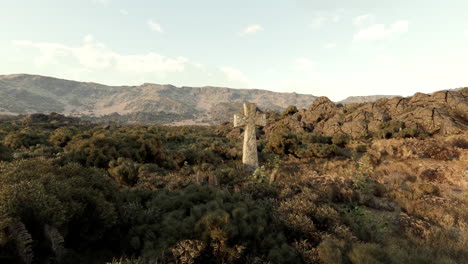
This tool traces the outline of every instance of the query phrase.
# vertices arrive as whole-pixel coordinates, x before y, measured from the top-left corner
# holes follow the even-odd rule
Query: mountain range
[[[90,82],[81,82],[36,75],[22,74],[14,74],[12,75],[0,75],[0,114],[14,114],[47,113],[54,112],[74,116],[86,117],[103,120],[131,122],[169,124],[205,124],[230,120],[233,114],[240,110],[244,101],[254,102],[262,109],[281,111],[291,105],[295,105],[300,109],[309,107],[317,97],[313,95],[292,93],[282,93],[256,89],[236,89],[210,86],[202,87],[176,87],[172,85],[164,85],[147,83],[137,86],[111,86]],[[351,97],[339,102],[344,104],[365,102],[394,96],[370,96],[366,97]]]

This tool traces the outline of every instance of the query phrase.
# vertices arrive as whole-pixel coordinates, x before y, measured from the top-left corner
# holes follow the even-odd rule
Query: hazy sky
[[[389,94],[410,95],[418,91],[424,92],[468,86],[468,0],[341,0],[183,0],[0,0],[0,74],[23,73],[38,74],[82,81],[90,81],[113,85],[138,85],[146,82],[184,86],[220,86],[236,88],[257,88],[278,91],[325,95],[336,101],[351,95]]]

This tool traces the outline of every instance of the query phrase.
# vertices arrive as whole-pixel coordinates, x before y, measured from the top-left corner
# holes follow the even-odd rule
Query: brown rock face
[[[317,98],[306,111],[301,111],[271,124],[265,129],[266,133],[276,127],[286,127],[295,131],[314,131],[329,136],[339,132],[344,133],[356,138],[371,132],[378,132],[384,123],[391,121],[403,121],[406,127],[420,129],[431,134],[453,135],[468,131],[468,101],[466,93],[451,91],[440,91],[431,95],[420,93],[408,98],[395,97],[390,99],[384,98],[372,103],[346,105],[345,107],[338,107],[326,97]]]
[[[338,109],[336,105],[330,100],[326,97],[318,97],[312,104],[304,115],[303,118],[303,122],[310,123],[314,124],[314,125],[322,121],[325,121],[335,116],[335,115],[338,111]]]
[[[364,133],[367,131],[367,126],[366,122],[358,120],[355,121],[347,122],[343,124],[341,128],[341,132],[342,132],[349,135],[354,138],[358,138],[365,135]]]

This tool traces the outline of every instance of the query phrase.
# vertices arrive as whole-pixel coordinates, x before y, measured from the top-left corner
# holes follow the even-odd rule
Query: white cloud
[[[316,65],[316,63],[311,60],[307,58],[297,58],[294,62],[293,68],[295,71],[304,72],[312,72],[314,69]]]
[[[354,36],[354,41],[367,40],[375,40],[384,39],[396,34],[400,34],[408,32],[409,22],[405,20],[400,20],[392,24],[387,27],[386,25],[382,24],[375,24],[361,30],[357,32]]]
[[[244,35],[251,34],[261,31],[265,30],[264,29],[261,25],[255,24],[256,25],[251,25],[245,28],[242,34]]]
[[[225,75],[229,82],[233,82],[238,84],[245,85],[249,87],[253,87],[252,83],[248,77],[243,73],[239,70],[235,68],[231,67],[228,67],[224,66],[226,67],[221,67],[220,69]]]
[[[126,9],[122,9],[118,11],[120,12],[119,13],[125,16],[129,14],[127,10]]]
[[[324,16],[319,16],[314,19],[310,25],[313,28],[319,28],[325,23],[326,19]]]
[[[147,22],[147,24],[152,31],[160,32],[161,33],[163,32],[162,28],[160,24],[156,22],[151,19],[150,18]]]
[[[337,47],[337,44],[335,43],[328,43],[324,45],[324,48],[328,49],[332,49]]]
[[[189,60],[183,57],[171,58],[152,52],[144,54],[128,55],[119,54],[115,52],[102,43],[96,41],[90,34],[84,37],[82,46],[74,47],[56,43],[21,41],[14,41],[13,44],[18,47],[25,47],[38,49],[40,53],[34,60],[37,66],[44,66],[54,64],[64,65],[69,65],[70,61],[75,62],[78,66],[74,65],[70,68],[86,71],[98,71],[105,70],[114,71],[125,74],[136,74],[153,73],[163,76],[168,73],[179,72],[183,72],[188,65]]]
[[[359,26],[365,24],[371,17],[371,15],[370,14],[366,14],[364,15],[358,16],[354,18],[353,19],[353,24]]]
[[[55,43],[34,43],[30,41],[22,40],[16,40],[12,43],[18,47],[34,47],[40,51],[40,55],[34,59],[34,64],[40,67],[51,64],[58,64],[58,59],[68,56],[69,52],[69,48],[61,44]]]

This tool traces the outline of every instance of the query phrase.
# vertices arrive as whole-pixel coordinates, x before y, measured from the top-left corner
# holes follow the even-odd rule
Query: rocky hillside
[[[417,93],[410,97],[404,98],[398,97],[390,99],[380,99],[373,103],[351,104],[340,107],[325,97],[321,97],[314,101],[307,110],[302,110],[275,120],[271,120],[265,131],[268,133],[282,127],[295,131],[314,131],[326,136],[331,136],[337,133],[343,133],[355,138],[366,137],[370,134],[383,133],[380,137],[389,138],[395,133],[406,133],[410,136],[418,131],[430,134],[436,134],[447,135],[458,134],[468,131],[468,94],[466,90],[457,91],[441,91],[430,94]]]
[[[189,121],[197,123],[221,121],[231,117],[241,106],[244,101],[256,102],[261,109],[281,110],[290,105],[295,105],[301,108],[306,108],[317,97],[310,95],[291,93],[278,93],[264,90],[250,89],[235,89],[216,87],[177,87],[170,85],[146,84],[138,86],[108,86],[95,83],[71,81],[35,75],[17,74],[15,75],[0,75],[0,114],[24,114],[40,112],[54,112],[77,116],[84,115],[102,117],[112,120],[139,121],[144,122],[149,121],[155,123],[168,123]]]

